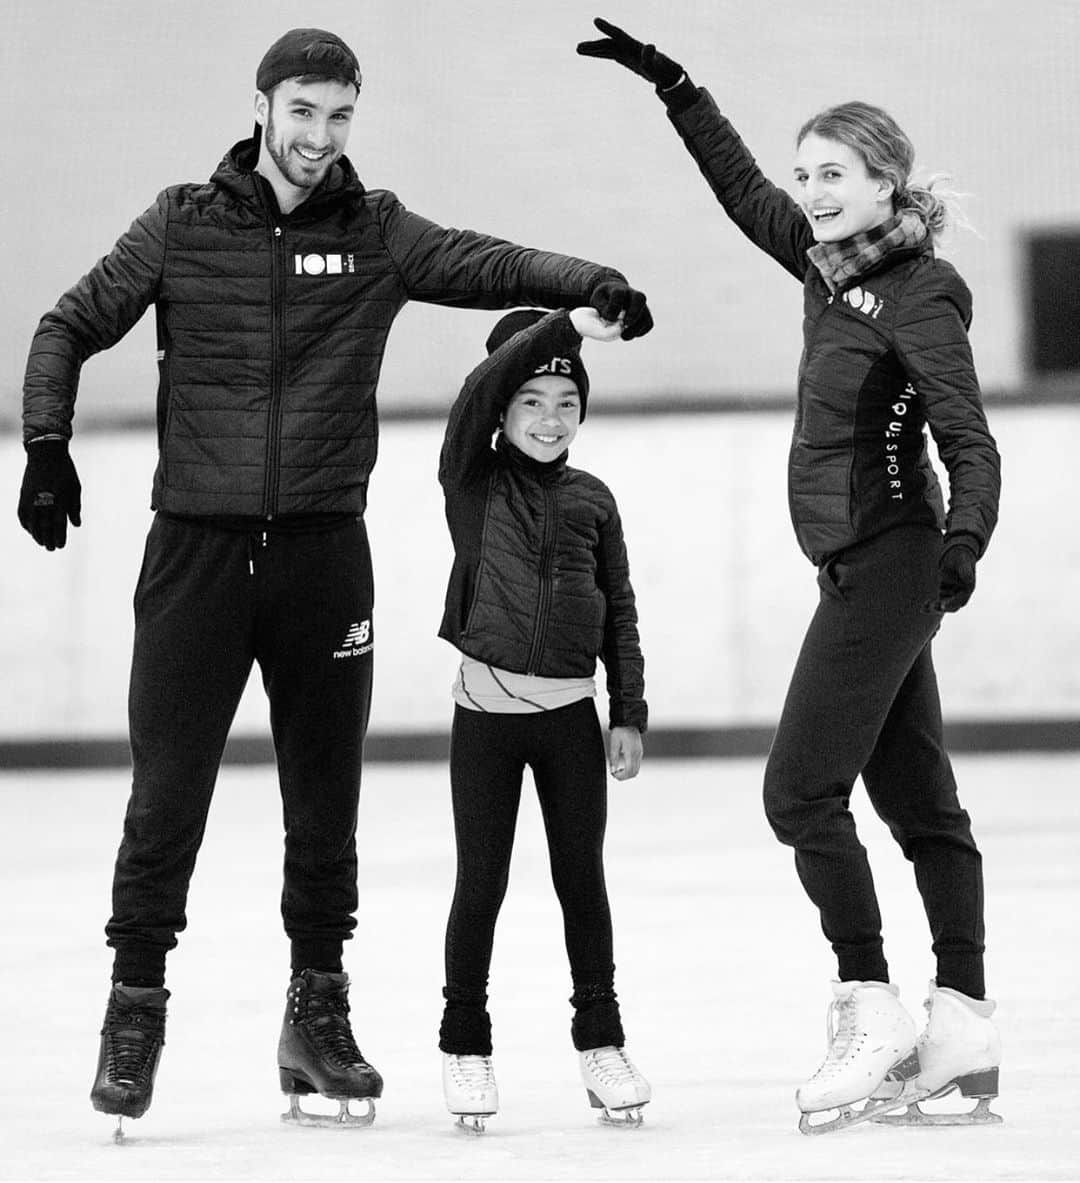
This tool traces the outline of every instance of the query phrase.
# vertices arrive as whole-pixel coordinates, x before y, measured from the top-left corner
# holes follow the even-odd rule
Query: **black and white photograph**
[[[1080,1027],[1080,79],[1080,5],[1068,0],[877,3],[705,0],[353,0],[8,0],[1,52],[9,114],[0,425],[7,513],[0,516],[0,809],[5,893],[0,1180],[777,1181],[1080,1181],[1080,1131],[1071,1102]]]

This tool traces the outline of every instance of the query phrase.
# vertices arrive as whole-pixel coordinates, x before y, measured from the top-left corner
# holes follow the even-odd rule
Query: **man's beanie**
[[[351,82],[359,92],[362,80],[358,60],[353,52],[340,37],[327,31],[313,28],[292,29],[277,40],[267,51],[258,67],[256,75],[256,89],[264,94],[288,78],[316,75]]]
[[[580,399],[580,420],[584,421],[589,387],[589,380],[580,356],[580,348],[575,348],[563,354],[553,356],[538,367],[533,373],[567,377],[577,385]],[[487,353],[491,354],[518,332],[528,328],[549,314],[545,310],[523,309],[511,312],[501,318],[492,329],[486,341]]]

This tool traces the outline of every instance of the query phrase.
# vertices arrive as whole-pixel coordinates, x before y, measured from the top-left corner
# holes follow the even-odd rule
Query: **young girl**
[[[604,661],[610,710],[608,761],[616,780],[638,774],[647,715],[634,599],[618,510],[610,491],[597,478],[567,465],[567,452],[585,412],[589,384],[579,356],[582,336],[611,341],[621,336],[621,322],[606,322],[590,307],[566,312],[515,311],[499,320],[487,341],[489,357],[469,376],[450,413],[438,470],[455,554],[440,635],[462,652],[451,741],[450,769],[458,864],[445,948],[445,1008],[440,1030],[445,1098],[459,1125],[479,1132],[498,1106],[486,992],[496,918],[506,890],[524,767],[531,766],[546,828],[554,884],[562,908],[573,986],[572,1038],[591,1105],[604,1110],[601,1120],[638,1125],[651,1088],[627,1057],[615,990],[611,920],[605,887],[602,850],[606,817],[606,754],[593,699],[596,658]]]
[[[886,112],[858,101],[834,107],[809,120],[798,133],[794,200],[767,180],[707,91],[696,87],[677,63],[604,21],[595,22],[606,37],[577,47],[585,55],[612,59],[653,82],[685,144],[726,212],[746,235],[803,284],[805,317],[796,420],[789,461],[789,498],[798,542],[819,571],[820,600],[796,665],[765,773],[765,806],[777,838],[794,848],[796,869],[839,961],[829,1014],[829,1048],[822,1066],[796,1093],[804,1133],[823,1132],[908,1106],[906,1121],[931,1120],[914,1102],[953,1090],[981,1099],[970,1114],[932,1115],[935,1121],[997,1120],[986,1107],[996,1093],[1000,1048],[984,986],[982,865],[943,744],[942,720],[930,645],[944,614],[965,605],[975,586],[975,568],[996,523],[1000,480],[997,448],[987,428],[969,346],[970,292],[953,267],[935,256],[932,243],[947,222],[948,208],[933,191],[911,184],[912,144]],[[853,784],[860,774],[873,804],[913,866],[932,934],[937,976],[930,986],[928,1024],[919,1039],[889,977],[873,880],[848,807]],[[928,425],[949,478],[948,514],[928,456],[924,428]],[[811,1118],[835,1110],[832,1121]]]

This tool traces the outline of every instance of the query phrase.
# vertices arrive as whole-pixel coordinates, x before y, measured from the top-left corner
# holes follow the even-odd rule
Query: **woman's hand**
[[[593,25],[606,35],[603,39],[579,43],[576,52],[581,55],[612,60],[644,78],[662,90],[674,87],[684,75],[683,67],[657,50],[655,45],[640,42],[616,26],[600,18],[596,18]]]

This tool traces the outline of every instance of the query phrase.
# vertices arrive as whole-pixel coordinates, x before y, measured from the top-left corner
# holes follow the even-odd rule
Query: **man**
[[[653,324],[644,297],[612,269],[466,231],[444,229],[406,210],[390,191],[366,191],[343,153],[361,83],[357,58],[340,38],[323,30],[297,29],[274,42],[257,69],[254,138],[235,145],[208,182],[167,188],[104,258],[43,317],[32,343],[25,384],[24,429],[28,459],[18,508],[21,524],[49,551],[65,546],[68,523],[80,523],[80,486],[68,449],[79,368],[87,357],[116,343],[154,303],[159,341],[158,460],[151,497],[155,515],[135,596],[135,631],[129,702],[133,782],[114,879],[113,913],[106,929],[115,964],[92,1103],[120,1117],[140,1117],[149,1106],[166,1022],[165,958],[184,926],[187,892],[228,730],[254,660],[259,663],[268,701],[286,822],[282,919],[291,945],[291,979],[279,1051],[280,1080],[298,1120],[297,1094],[318,1092],[341,1101],[340,1121],[371,1121],[383,1081],[359,1052],[349,1024],[342,944],[352,933],[357,902],[355,833],[363,744],[369,711],[374,640],[371,563],[363,517],[377,438],[375,388],[388,333],[396,313],[410,299],[470,308],[594,306],[606,320],[625,319],[624,338],[644,334]],[[347,1111],[352,1097],[368,1100],[363,1118]]]

